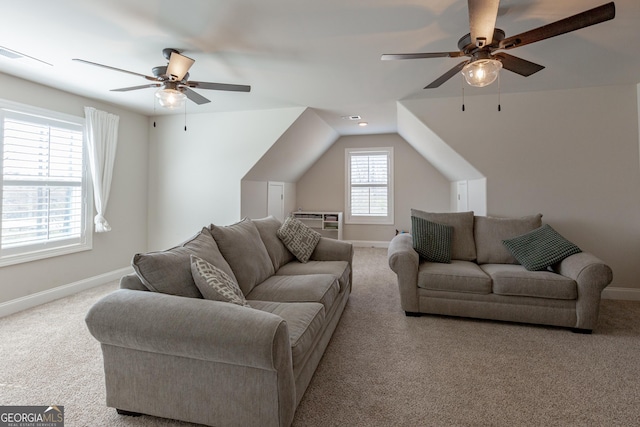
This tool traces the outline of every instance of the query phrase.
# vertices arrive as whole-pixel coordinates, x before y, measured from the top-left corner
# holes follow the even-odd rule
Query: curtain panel
[[[111,231],[111,227],[104,215],[106,210],[109,197],[113,168],[116,156],[119,116],[98,110],[92,107],[85,107],[85,132],[88,150],[90,167],[93,184],[94,201],[97,214],[94,219],[95,231],[99,233]]]

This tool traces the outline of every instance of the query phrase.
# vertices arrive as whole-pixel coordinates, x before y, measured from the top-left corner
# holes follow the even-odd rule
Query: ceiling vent
[[[0,57],[2,57],[22,63],[30,65],[34,65],[41,66],[45,65],[48,66],[52,66],[52,64],[46,62],[22,53],[13,50],[5,47],[0,46]]]

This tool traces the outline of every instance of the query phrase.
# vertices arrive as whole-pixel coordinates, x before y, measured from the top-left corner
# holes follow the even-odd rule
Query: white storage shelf
[[[342,240],[343,218],[343,212],[323,212],[297,211],[292,213],[293,216],[301,221],[311,228],[312,228],[319,232],[324,236]]]

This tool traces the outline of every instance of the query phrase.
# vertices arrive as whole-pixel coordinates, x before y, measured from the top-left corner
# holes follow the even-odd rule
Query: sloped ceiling
[[[456,64],[458,59],[443,58],[407,61],[379,61],[382,53],[455,51],[458,39],[468,32],[467,2],[460,0],[419,1],[413,0],[325,0],[321,1],[257,0],[185,0],[178,2],[166,0],[112,0],[103,2],[80,0],[31,0],[6,3],[0,28],[0,45],[46,62],[18,61],[0,55],[0,71],[85,96],[117,104],[148,115],[184,113],[154,110],[153,89],[112,93],[110,89],[145,84],[140,77],[72,62],[74,57],[150,75],[152,67],[166,64],[161,52],[166,47],[176,48],[197,61],[190,72],[194,80],[252,85],[251,93],[201,91],[213,101],[203,106],[189,105],[186,113],[268,109],[301,106],[315,109],[318,115],[340,134],[395,132],[396,126],[395,101],[411,98],[460,96],[461,82],[454,78],[435,90],[421,89]],[[525,59],[547,66],[544,70],[527,78],[507,72],[502,73],[501,88],[504,93],[637,83],[640,79],[640,3],[636,0],[616,0],[617,15],[614,20],[510,51]],[[607,0],[502,0],[496,25],[511,36],[603,4]],[[360,115],[370,126],[362,129],[353,122],[340,118],[345,115]],[[479,91],[468,90],[467,95],[497,91],[494,85]]]
[[[338,138],[339,134],[322,120],[312,109],[306,109],[287,130],[271,147],[245,176],[243,180],[260,181],[270,181],[297,182],[300,178],[313,164]]]
[[[398,133],[419,153],[426,159],[445,177],[450,181],[471,180],[479,179],[485,176],[463,157],[453,149],[406,107],[399,103],[397,107],[398,109]]]

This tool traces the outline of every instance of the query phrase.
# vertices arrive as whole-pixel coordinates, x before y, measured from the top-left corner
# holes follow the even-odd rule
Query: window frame
[[[80,117],[14,102],[0,99],[0,154],[3,154],[0,158],[0,267],[39,260],[48,258],[92,249],[93,217],[93,189],[91,183],[91,175],[89,169],[89,156],[86,142],[85,123],[84,117]],[[82,205],[82,211],[79,237],[75,236],[70,238],[52,239],[37,243],[9,248],[2,248],[2,221],[4,185],[4,124],[5,116],[14,114],[33,117],[34,123],[46,123],[54,126],[57,124],[63,127],[73,127],[78,126],[83,135],[82,142],[82,176],[80,185]],[[78,187],[77,183],[69,186]],[[53,184],[60,184],[58,181]]]
[[[394,162],[393,147],[370,147],[366,148],[345,148],[345,224],[351,224],[388,225],[394,225]],[[387,156],[387,214],[383,216],[381,215],[353,215],[351,208],[351,192],[352,188],[351,179],[351,157],[354,155],[372,155],[374,154],[383,154]]]

